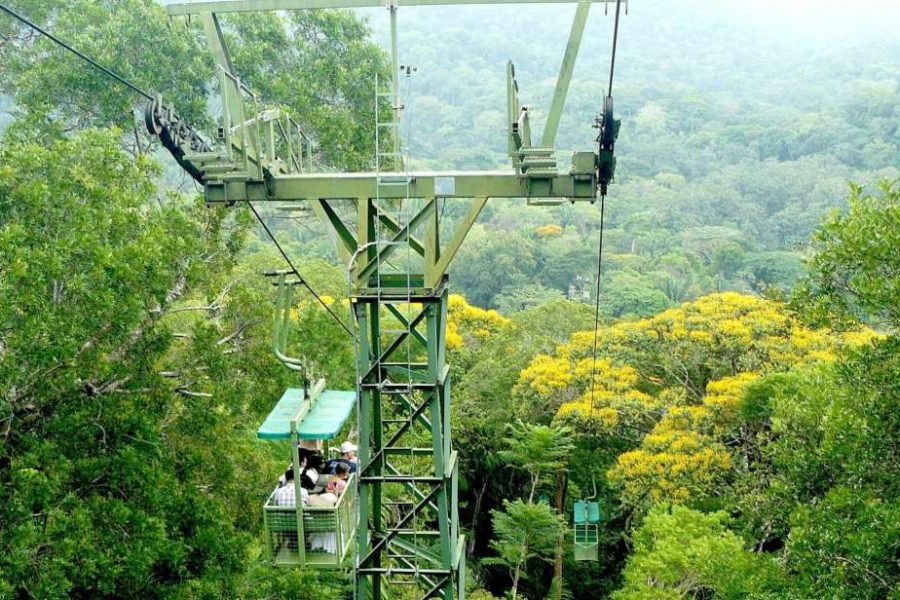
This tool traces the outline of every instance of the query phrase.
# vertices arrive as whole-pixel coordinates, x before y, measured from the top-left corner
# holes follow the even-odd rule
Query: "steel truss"
[[[451,445],[449,368],[446,361],[447,288],[443,280],[435,290],[415,296],[411,306],[405,289],[374,291],[353,296],[352,304],[360,335],[358,357],[360,405],[360,491],[356,573],[359,598],[381,600],[387,586],[419,583],[424,591],[422,598],[453,598],[456,589],[463,598],[464,562],[462,555],[465,543],[458,530],[457,456]],[[393,329],[383,326],[388,319],[401,325]],[[411,354],[420,360],[410,363],[406,357]],[[403,499],[408,501],[390,503],[387,499]]]

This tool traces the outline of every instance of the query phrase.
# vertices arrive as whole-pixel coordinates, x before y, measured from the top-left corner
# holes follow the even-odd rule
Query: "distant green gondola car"
[[[278,506],[275,501],[277,489],[270,494],[263,507],[264,527],[269,558],[275,565],[293,565],[324,568],[340,568],[354,542],[357,505],[356,474],[352,474],[345,489],[333,506],[306,505],[298,501],[296,506]],[[295,486],[295,498],[301,499],[299,464],[299,448],[301,440],[330,440],[336,437],[350,416],[356,403],[356,392],[324,390],[324,380],[320,380],[307,394],[302,388],[291,388],[286,391],[258,430],[257,437],[262,440],[289,441],[291,446],[291,456],[295,470],[293,482],[286,484]]]
[[[599,530],[600,516],[599,503],[585,500],[575,501],[574,510],[574,557],[576,561],[597,561],[599,557]]]

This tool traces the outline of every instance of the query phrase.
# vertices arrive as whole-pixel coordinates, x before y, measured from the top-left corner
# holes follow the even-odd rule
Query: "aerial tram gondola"
[[[326,390],[324,378],[312,384],[307,379],[303,360],[287,356],[286,351],[293,301],[293,287],[300,282],[285,279],[293,271],[273,271],[265,275],[277,277],[277,293],[273,348],[276,357],[292,370],[303,373],[302,387],[287,389],[257,431],[257,438],[261,440],[290,442],[292,478],[283,485],[294,485],[294,506],[279,505],[277,501],[278,489],[273,490],[263,505],[264,530],[267,553],[273,564],[325,568],[341,568],[355,542],[357,498],[356,474],[351,474],[346,487],[333,503],[303,503],[301,449],[306,444],[328,446],[343,430],[355,407],[357,399],[356,391]]]
[[[594,490],[592,495],[576,501],[573,507],[573,522],[574,556],[575,561],[589,561],[596,562],[599,558],[599,537],[600,509],[599,504],[596,500],[597,493],[595,480],[593,484]]]

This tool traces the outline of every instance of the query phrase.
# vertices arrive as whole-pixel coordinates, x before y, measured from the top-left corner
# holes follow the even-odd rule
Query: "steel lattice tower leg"
[[[464,544],[458,533],[457,459],[451,445],[449,368],[446,363],[446,334],[448,299],[445,281],[432,293],[408,296],[405,288],[353,296],[352,301],[360,337],[358,358],[360,406],[359,457],[360,462],[357,585],[359,600],[390,598],[385,590],[400,585],[416,586],[418,598],[464,599],[464,563],[461,559]],[[381,325],[389,320],[402,326],[391,329]]]

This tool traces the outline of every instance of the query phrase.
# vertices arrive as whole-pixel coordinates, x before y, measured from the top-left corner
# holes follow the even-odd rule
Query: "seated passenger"
[[[309,497],[309,505],[312,507],[334,507],[337,502],[337,495],[334,493],[327,492],[329,493],[311,494]]]
[[[320,486],[324,487],[328,481],[319,482],[320,476],[317,470],[309,462],[309,456],[301,452],[300,459],[301,487],[313,493],[320,491],[315,489]],[[285,485],[286,481],[286,474],[282,474],[279,478],[279,486]],[[293,464],[290,464],[287,470],[293,473]]]
[[[285,483],[276,489],[273,499],[276,506],[291,507],[296,507],[296,488],[294,484],[294,477],[293,468],[291,467],[284,473],[283,478]],[[301,502],[304,506],[309,504],[310,498],[308,490],[301,488]]]
[[[310,505],[316,507],[332,507],[337,504],[339,496],[347,486],[350,475],[350,467],[344,463],[340,463],[335,466],[336,472],[328,477],[324,493],[310,495]],[[336,534],[329,531],[329,533],[316,533],[310,536],[310,552],[320,551],[333,554],[337,551]]]
[[[331,493],[338,495],[346,488],[350,473],[350,470],[347,464],[341,463],[336,465],[335,474],[331,475],[331,476],[326,487],[326,493]]]
[[[349,473],[356,473],[358,468],[357,447],[351,441],[346,441],[340,446],[341,458],[334,459],[330,460],[326,463],[324,468],[325,472],[331,475],[335,474],[337,465],[342,464],[346,465],[349,469]]]
[[[338,473],[327,477],[324,491],[320,493],[314,493],[310,495],[310,505],[316,507],[331,507],[336,505],[339,496],[346,487],[349,476],[349,468],[342,464],[337,466]]]
[[[357,450],[357,446],[348,440],[341,444],[340,450],[342,454],[342,458],[347,461],[354,465],[358,464]],[[351,472],[355,472],[352,469]]]
[[[310,492],[314,493],[319,479],[319,474],[314,468],[305,468],[301,477],[301,486]]]
[[[299,451],[301,462],[305,461],[307,467],[320,470],[324,462],[324,457],[320,451],[313,451],[302,448]]]

